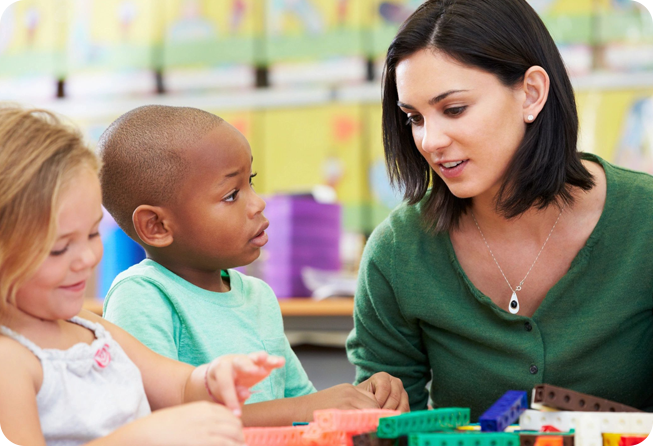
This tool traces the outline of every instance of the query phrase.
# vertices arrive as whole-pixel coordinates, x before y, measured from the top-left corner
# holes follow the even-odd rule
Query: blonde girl
[[[84,144],[79,133],[49,112],[0,104],[0,358],[0,428],[9,440],[19,445],[140,444],[165,445],[243,445],[239,407],[249,395],[249,388],[283,363],[283,359],[262,354],[226,356],[196,368],[157,355],[121,329],[82,309],[85,287],[102,255],[102,246],[98,228],[102,214],[97,158]]]

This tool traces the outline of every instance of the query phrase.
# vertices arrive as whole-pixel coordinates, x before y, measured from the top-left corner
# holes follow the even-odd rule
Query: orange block
[[[563,446],[563,436],[558,436],[542,435],[537,438],[534,446]]]

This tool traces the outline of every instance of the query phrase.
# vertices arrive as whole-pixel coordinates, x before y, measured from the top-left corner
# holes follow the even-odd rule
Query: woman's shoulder
[[[367,243],[373,246],[386,246],[390,244],[404,246],[410,246],[416,244],[420,244],[429,243],[438,238],[438,234],[435,234],[429,231],[427,223],[423,216],[423,207],[428,197],[428,193],[424,198],[415,204],[411,205],[405,202],[396,207],[373,231]]]
[[[605,172],[607,184],[610,192],[615,194],[620,199],[638,199],[642,198],[649,199],[653,199],[653,176],[644,172],[634,170],[613,164],[595,155],[584,155],[584,158],[599,163]]]

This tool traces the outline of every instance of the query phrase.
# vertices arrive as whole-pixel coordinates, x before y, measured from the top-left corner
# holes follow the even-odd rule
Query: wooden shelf
[[[334,297],[321,300],[316,300],[309,298],[293,298],[279,299],[279,303],[281,310],[283,316],[290,316],[295,317],[300,316],[352,316],[354,304],[353,298],[347,297]],[[84,308],[99,315],[102,315],[102,301],[88,297],[84,304]]]

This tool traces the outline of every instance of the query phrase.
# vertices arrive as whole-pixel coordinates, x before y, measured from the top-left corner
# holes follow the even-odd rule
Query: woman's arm
[[[416,410],[425,409],[428,401],[428,394],[425,387],[430,378],[430,367],[418,323],[406,319],[399,304],[395,277],[402,274],[402,268],[408,265],[395,265],[395,235],[387,220],[373,234],[367,244],[361,263],[355,300],[354,321],[354,328],[347,341],[348,358],[356,367],[356,382],[361,383],[377,373],[386,372],[401,380],[409,398],[411,409]],[[401,290],[409,298],[410,290]]]

